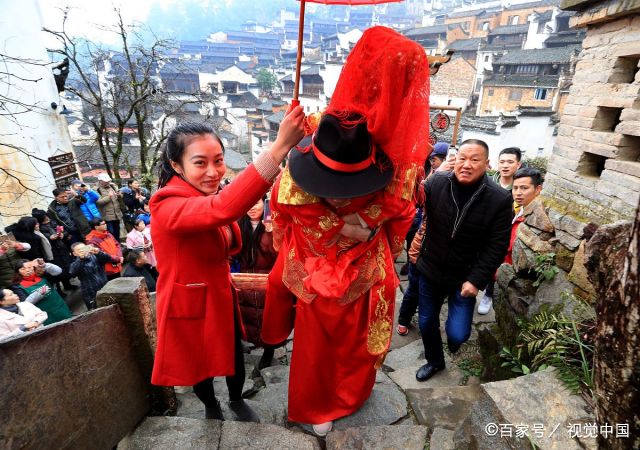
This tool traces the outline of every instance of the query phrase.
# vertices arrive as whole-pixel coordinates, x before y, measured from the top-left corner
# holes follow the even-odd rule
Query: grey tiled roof
[[[268,122],[278,124],[283,120],[285,113],[284,111],[279,111],[265,118]]]
[[[464,39],[455,41],[449,45],[449,48],[454,50],[458,52],[465,51],[475,51],[478,49],[478,45],[484,41],[480,38],[473,38],[471,39]]]
[[[511,50],[499,59],[495,64],[507,65],[538,64],[565,63],[570,61],[571,55],[580,51],[581,45],[571,45],[571,46],[552,48],[524,50]]]
[[[516,10],[534,8],[548,6],[559,6],[561,0],[537,0],[532,2],[520,4],[514,4],[504,9],[508,10]]]
[[[246,161],[242,155],[236,151],[231,149],[227,148],[224,154],[224,162],[227,167],[233,170],[241,170],[245,169],[248,165]]]
[[[553,11],[552,10],[548,10],[540,13],[536,12],[534,13],[537,17],[538,22],[546,22],[551,20],[553,15]]]
[[[495,28],[489,32],[489,35],[502,35],[521,34],[525,34],[528,32],[529,24],[523,24],[521,25],[514,25],[500,26]]]
[[[447,31],[447,25],[441,24],[443,25],[437,25],[424,27],[420,27],[406,30],[402,33],[409,38],[413,37],[434,34],[445,34]]]
[[[483,86],[505,86],[550,87],[557,87],[559,78],[559,75],[520,75],[508,74],[504,75],[500,74],[495,74],[483,81]]]
[[[581,31],[569,31],[555,34],[548,37],[545,43],[552,43],[556,44],[561,43],[565,43],[569,44],[576,43],[581,43],[585,36],[585,32]]]

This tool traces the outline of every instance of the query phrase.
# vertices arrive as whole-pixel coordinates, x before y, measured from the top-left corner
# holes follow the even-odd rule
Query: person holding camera
[[[108,281],[107,275],[104,268],[107,264],[119,264],[123,259],[103,253],[99,248],[79,243],[74,243],[71,247],[75,260],[71,263],[69,271],[71,276],[77,276],[80,281],[83,296],[83,300],[88,310],[96,309],[96,294]]]
[[[88,186],[79,180],[73,180],[70,189],[73,195],[79,195],[85,198],[86,202],[80,206],[81,210],[87,219],[87,220],[100,219],[101,217],[99,210],[96,203],[100,196]]]
[[[97,190],[99,197],[96,203],[100,211],[100,216],[106,223],[108,231],[114,236],[116,240],[120,240],[120,222],[123,218],[123,212],[124,208],[123,195],[112,181],[111,177],[105,173],[98,174],[98,186]]]
[[[84,238],[91,230],[87,219],[81,209],[81,205],[87,202],[82,195],[74,194],[69,190],[57,188],[53,190],[54,199],[50,204],[47,210],[47,215],[65,228],[71,237],[70,243],[77,242],[81,242]]]

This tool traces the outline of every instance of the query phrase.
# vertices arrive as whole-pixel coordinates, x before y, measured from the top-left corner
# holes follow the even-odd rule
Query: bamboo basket
[[[268,274],[252,273],[232,273],[231,276],[232,283],[235,288],[239,290],[249,290],[266,291],[268,276]]]

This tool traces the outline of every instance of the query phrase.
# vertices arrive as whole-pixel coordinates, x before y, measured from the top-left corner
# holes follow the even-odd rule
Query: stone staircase
[[[258,372],[254,370],[261,355],[261,349],[253,349],[245,357],[247,378],[244,396],[260,417],[261,424],[243,423],[229,420],[222,422],[203,419],[203,407],[190,388],[177,388],[177,395],[180,401],[177,417],[148,417],[117,446],[120,450],[216,448],[225,449],[402,449],[410,450],[487,449],[495,450],[528,448],[561,449],[596,448],[594,439],[581,442],[568,436],[568,427],[575,422],[594,422],[592,415],[586,412],[586,404],[580,397],[568,394],[552,372],[541,372],[511,380],[481,384],[478,378],[461,369],[460,352],[468,358],[477,357],[477,331],[494,321],[491,315],[474,317],[474,330],[470,340],[453,359],[447,355],[447,370],[438,373],[425,384],[415,381],[415,371],[425,362],[422,344],[415,326],[405,338],[394,333],[391,349],[377,377],[371,397],[357,413],[337,421],[325,441],[308,434],[297,425],[287,421],[287,390],[292,342],[276,353],[273,366]],[[225,417],[233,417],[227,406],[227,390],[223,377],[213,382]],[[516,425],[528,425],[530,437],[516,438]],[[511,425],[511,437],[503,430],[487,429],[488,424]],[[545,435],[537,438],[531,428],[537,424],[544,425]],[[396,315],[402,298],[402,285],[397,294]],[[550,430],[557,425],[557,431],[549,437]],[[443,319],[447,316],[444,306]]]

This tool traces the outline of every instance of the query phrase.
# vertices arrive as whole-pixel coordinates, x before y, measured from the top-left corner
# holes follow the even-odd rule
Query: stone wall
[[[467,100],[473,92],[476,70],[472,64],[462,57],[454,57],[450,62],[441,66],[437,74],[431,77],[430,94],[432,99],[431,103],[440,105],[448,103],[439,102],[435,97],[457,98]]]
[[[18,337],[0,341],[0,379],[2,383],[0,398],[0,449],[49,449],[53,448],[112,449],[146,414],[149,408],[144,381],[133,355],[130,336],[117,306],[99,309]]]
[[[589,223],[600,225],[633,218],[640,199],[640,2],[606,2],[589,3],[587,10],[581,11],[572,19],[572,25],[587,26],[587,34],[577,63],[572,85],[561,117],[556,144],[550,161],[542,195],[560,243],[557,253],[557,264],[582,296],[593,297],[594,293],[584,268],[584,228]],[[581,1],[572,0],[563,2],[579,10]]]

